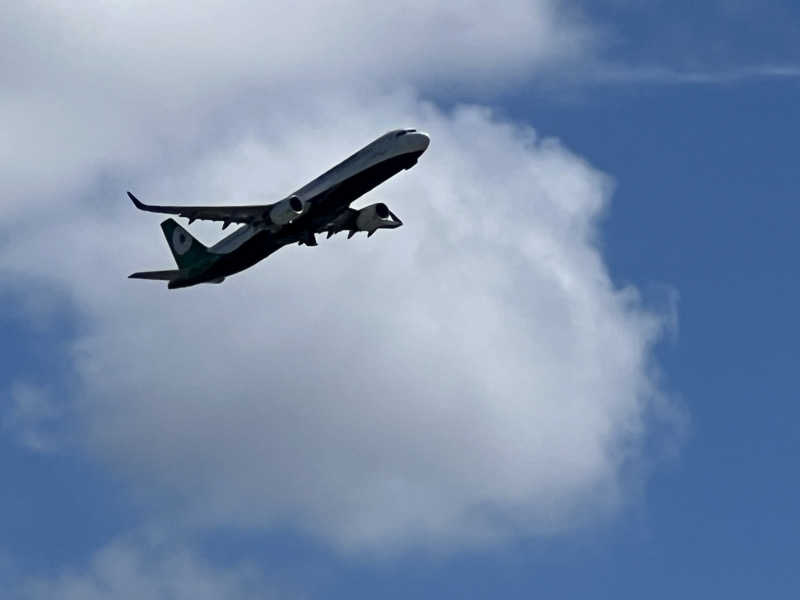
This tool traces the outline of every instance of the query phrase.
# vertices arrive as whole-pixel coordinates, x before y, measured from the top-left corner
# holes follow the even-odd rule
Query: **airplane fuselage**
[[[399,172],[412,167],[428,146],[430,140],[426,134],[412,130],[396,130],[383,135],[292,194],[303,201],[304,206],[314,208],[303,212],[288,224],[277,228],[265,223],[244,225],[208,249],[208,259],[195,267],[181,271],[180,275],[169,283],[169,288],[184,287],[206,282],[220,281],[257,263],[284,246],[296,243],[314,245],[313,236],[329,224],[330,215],[347,208],[353,201]]]

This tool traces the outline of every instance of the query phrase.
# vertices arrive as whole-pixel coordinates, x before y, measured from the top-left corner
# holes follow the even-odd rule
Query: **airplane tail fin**
[[[208,248],[197,240],[173,219],[169,218],[161,223],[161,227],[174,258],[179,268],[182,269],[189,267],[200,261],[208,255]]]

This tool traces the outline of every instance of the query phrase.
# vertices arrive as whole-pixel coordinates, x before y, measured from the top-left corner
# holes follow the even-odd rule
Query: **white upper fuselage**
[[[378,138],[351,156],[327,171],[292,194],[304,201],[322,194],[330,188],[388,159],[401,155],[425,150],[429,144],[429,138],[426,134],[409,129],[405,130],[392,130]]]
[[[430,140],[426,134],[412,129],[401,129],[388,132],[367,145],[357,152],[296,191],[287,197],[296,196],[304,203],[304,210],[308,210],[308,201],[323,195],[329,190],[373,167],[387,160],[407,154],[424,152],[428,147]],[[209,249],[210,252],[221,254],[232,252],[268,225],[244,225]]]

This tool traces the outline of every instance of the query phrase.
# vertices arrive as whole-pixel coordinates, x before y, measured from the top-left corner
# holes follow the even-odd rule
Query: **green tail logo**
[[[209,257],[208,248],[198,241],[187,231],[177,223],[174,219],[170,218],[161,223],[161,227],[174,258],[179,268],[182,269],[189,268],[203,261]]]

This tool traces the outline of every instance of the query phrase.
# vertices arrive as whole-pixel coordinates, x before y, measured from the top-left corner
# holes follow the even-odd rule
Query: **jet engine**
[[[384,203],[378,203],[366,207],[358,211],[355,221],[355,229],[358,231],[366,231],[371,233],[380,228],[394,228],[403,224],[392,214]]]
[[[378,203],[366,207],[360,210],[350,209],[345,210],[322,230],[327,232],[328,238],[341,231],[348,231],[348,239],[353,237],[358,231],[366,231],[369,237],[378,229],[392,229],[401,226],[402,222],[383,203]]]
[[[304,212],[304,202],[297,196],[292,196],[278,202],[269,210],[268,215],[269,219],[273,224],[280,225],[285,225],[289,223]]]

